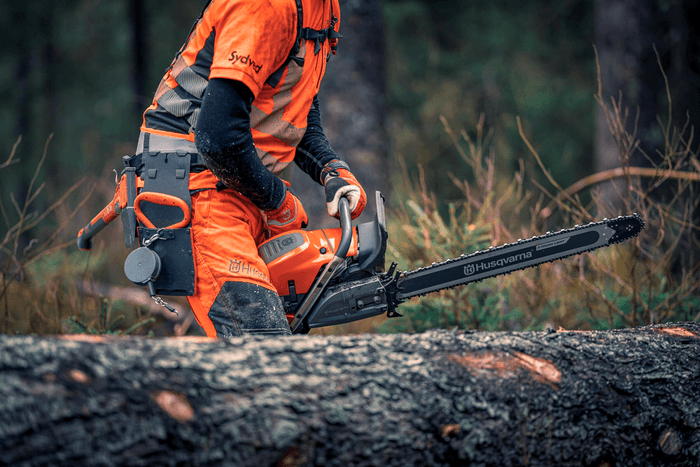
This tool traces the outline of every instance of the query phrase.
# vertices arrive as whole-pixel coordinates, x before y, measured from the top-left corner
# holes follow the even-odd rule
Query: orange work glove
[[[333,160],[324,167],[322,177],[326,195],[327,210],[329,215],[333,217],[339,218],[338,205],[341,197],[345,197],[348,199],[351,213],[351,220],[360,216],[366,205],[367,199],[365,192],[355,177],[350,171],[346,163],[338,160]]]
[[[287,187],[286,191],[286,195],[280,206],[276,209],[267,211],[263,211],[266,217],[269,236],[272,237],[291,230],[297,230],[305,227],[308,223],[308,218],[302,204],[292,191],[289,182],[283,181]]]

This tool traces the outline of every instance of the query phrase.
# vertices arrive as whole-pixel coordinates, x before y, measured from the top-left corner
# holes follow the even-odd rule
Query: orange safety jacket
[[[157,88],[152,105],[144,112],[142,132],[183,139],[194,143],[194,133],[204,93],[210,78],[223,78],[241,81],[252,91],[254,98],[251,114],[251,130],[257,153],[267,169],[277,175],[293,161],[296,149],[306,130],[308,114],[326,68],[326,63],[337,42],[340,11],[338,0],[212,0],[207,6]]]

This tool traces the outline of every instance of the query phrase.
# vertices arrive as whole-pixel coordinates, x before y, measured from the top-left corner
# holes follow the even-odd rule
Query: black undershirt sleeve
[[[209,82],[203,98],[202,104],[195,131],[195,142],[198,150],[207,166],[221,181],[224,185],[237,191],[248,198],[261,210],[276,210],[282,203],[286,195],[286,188],[283,182],[266,168],[258,156],[254,144],[250,127],[250,114],[254,96],[247,86],[239,81],[217,78],[213,78]]]
[[[322,184],[321,176],[323,168],[328,162],[335,159],[339,159],[335,152],[327,140],[322,128],[321,123],[320,108],[318,98],[319,97],[315,96],[307,118],[307,128],[304,136],[297,147],[294,162],[315,181]]]

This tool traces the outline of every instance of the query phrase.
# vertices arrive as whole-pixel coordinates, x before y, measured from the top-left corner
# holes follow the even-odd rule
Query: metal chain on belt
[[[153,236],[152,236],[148,239],[144,240],[143,245],[147,247],[151,245],[154,242],[161,239],[166,241],[167,237],[161,236],[165,229],[163,228],[159,228]]]

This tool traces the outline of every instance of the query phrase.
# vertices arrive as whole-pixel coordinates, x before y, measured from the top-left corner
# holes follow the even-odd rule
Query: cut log
[[[468,332],[434,331],[412,335],[296,336],[285,338],[236,338],[231,340],[62,337],[0,337],[0,464],[13,466],[64,465],[110,466],[199,465],[261,466],[284,465],[353,466],[533,465],[647,466],[700,465],[700,325],[694,322],[621,330],[594,332]]]

